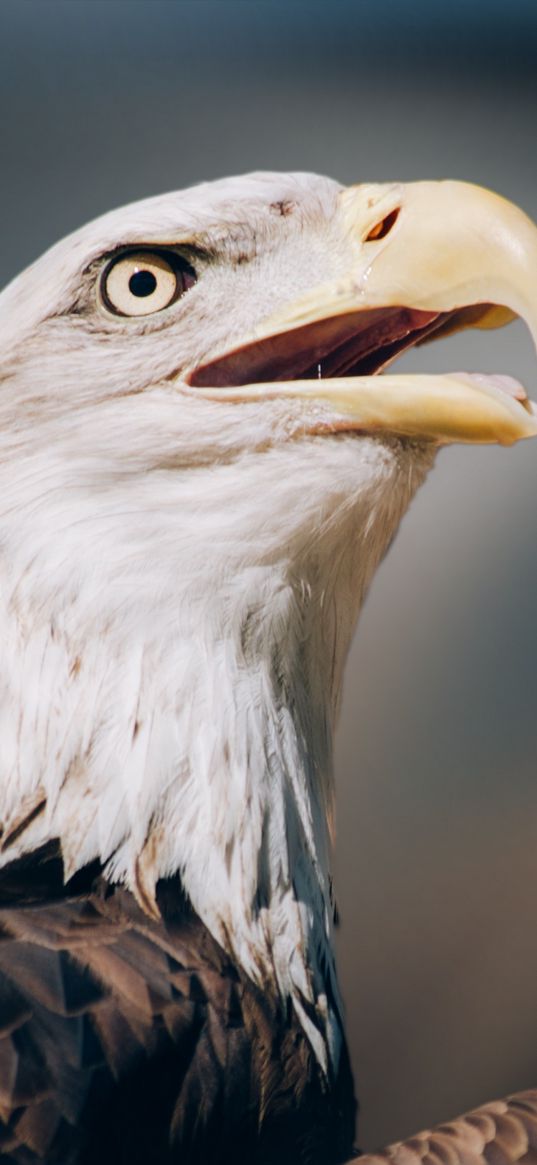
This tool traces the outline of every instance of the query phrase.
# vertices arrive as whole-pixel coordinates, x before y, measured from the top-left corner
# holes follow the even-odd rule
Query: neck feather
[[[215,937],[257,984],[290,998],[324,1069],[337,1062],[342,1019],[332,954],[330,854],[333,830],[332,740],[345,660],[355,622],[370,579],[432,458],[401,443],[360,442],[322,438],[294,456],[303,459],[304,506],[295,499],[301,466],[294,466],[292,486],[275,457],[264,456],[268,479],[259,483],[259,457],[252,460],[252,481],[242,469],[241,507],[230,511],[240,529],[232,535],[226,509],[214,521],[215,477],[198,469],[199,511],[189,529],[178,529],[177,512],[184,512],[186,496],[176,469],[157,482],[163,496],[138,490],[135,525],[129,525],[128,486],[93,498],[86,513],[87,495],[63,502],[54,540],[35,534],[25,540],[13,526],[5,574],[7,605],[3,616],[6,648],[5,758],[0,790],[5,825],[3,863],[55,837],[60,838],[67,877],[97,856],[111,879],[126,883],[147,911],[155,911],[157,880],[178,872],[194,908]],[[222,485],[234,469],[224,465],[219,472]],[[312,449],[318,459],[312,474]]]

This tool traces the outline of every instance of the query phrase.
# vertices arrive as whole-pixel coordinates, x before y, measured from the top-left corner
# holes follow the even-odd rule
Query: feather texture
[[[453,1165],[514,1165],[518,1162],[534,1165],[537,1160],[537,1090],[529,1090],[482,1106],[467,1113],[463,1116],[416,1135],[406,1141],[394,1143],[381,1152],[362,1155],[354,1160],[362,1165]]]
[[[354,1123],[353,1086],[345,1054],[336,1077],[328,1084],[297,1021],[276,997],[255,987],[213,939],[185,901],[178,879],[159,884],[160,921],[149,919],[128,891],[111,887],[94,868],[83,871],[66,892],[58,849],[50,846],[32,858],[19,860],[3,871],[0,890],[0,1159],[13,1165],[107,1165],[188,1162],[273,1162],[275,1151],[283,1162],[344,1160],[351,1148]]]

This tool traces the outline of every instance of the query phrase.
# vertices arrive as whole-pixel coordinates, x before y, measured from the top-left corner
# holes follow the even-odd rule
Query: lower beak
[[[309,430],[319,433],[350,430],[376,434],[386,433],[435,441],[440,444],[457,442],[479,444],[493,443],[510,445],[521,439],[537,436],[537,407],[525,399],[521,402],[518,383],[507,378],[465,373],[440,375],[413,374],[339,378],[319,381],[303,380],[252,384],[236,389],[201,390],[203,395],[234,402],[290,397],[329,405],[329,410],[316,412],[314,422],[308,425]]]
[[[346,189],[339,198],[337,226],[344,236],[348,265],[345,274],[336,281],[319,286],[268,319],[241,346],[194,371],[189,380],[200,391],[217,399],[248,400],[271,397],[294,397],[323,406],[319,428],[383,432],[420,437],[441,443],[457,441],[510,443],[537,434],[537,408],[529,402],[523,389],[508,378],[466,374],[428,375],[358,375],[284,380],[270,376],[270,361],[260,381],[233,380],[234,361],[244,365],[244,353],[284,346],[288,350],[322,325],[336,330],[344,320],[346,329],[363,326],[365,314],[396,308],[435,322],[436,334],[468,326],[495,327],[519,315],[526,321],[537,344],[537,229],[519,208],[491,192],[465,183],[446,181],[384,186],[359,186]],[[388,359],[379,361],[378,370],[388,363]]]

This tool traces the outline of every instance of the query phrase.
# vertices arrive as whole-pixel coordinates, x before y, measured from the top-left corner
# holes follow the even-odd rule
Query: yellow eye
[[[186,262],[173,254],[149,251],[140,251],[122,255],[107,268],[101,281],[101,295],[105,306],[116,314],[127,316],[145,316],[161,311],[177,300],[195,281],[195,273]]]

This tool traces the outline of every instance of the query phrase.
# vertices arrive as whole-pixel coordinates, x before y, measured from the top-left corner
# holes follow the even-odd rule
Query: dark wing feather
[[[362,1165],[518,1165],[537,1165],[537,1089],[512,1095],[506,1099],[489,1103],[454,1120],[422,1132],[406,1141],[394,1143],[380,1153],[362,1155],[354,1160]]]

